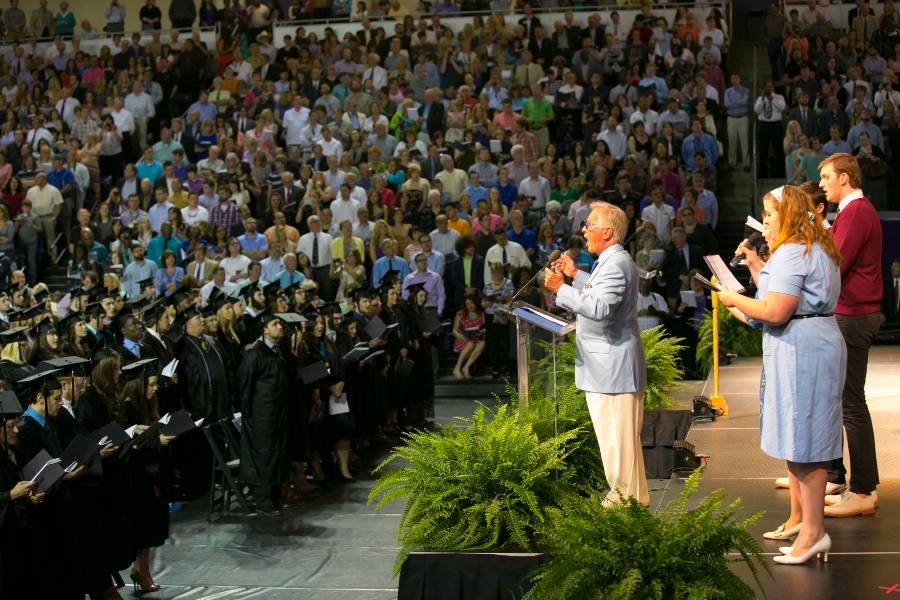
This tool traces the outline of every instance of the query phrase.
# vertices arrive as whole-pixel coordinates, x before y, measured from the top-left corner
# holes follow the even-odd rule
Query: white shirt
[[[210,296],[214,288],[219,287],[215,285],[214,281],[210,281],[200,288],[201,306],[206,308]],[[227,296],[231,296],[237,287],[235,283],[226,280],[223,285],[219,289]]]
[[[249,257],[242,255],[234,257],[226,257],[219,262],[219,266],[224,267],[226,274],[226,278],[230,280],[235,275],[242,272],[245,276],[252,261]]]
[[[131,93],[126,96],[124,102],[125,108],[132,113],[134,119],[141,120],[149,119],[155,116],[156,113],[154,104],[151,96],[144,91],[139,94]]]
[[[72,97],[67,98],[57,102],[55,107],[64,122],[70,123],[74,117],[75,108],[81,104],[80,101]]]
[[[652,291],[648,295],[638,294],[637,299],[637,304],[638,312],[652,306],[657,310],[665,314],[668,313],[668,308],[665,300],[658,294]],[[637,319],[640,330],[650,329],[660,324],[661,320],[658,316],[650,315],[638,315]]]
[[[300,130],[298,134],[298,143],[304,151],[311,150],[311,147],[314,142],[318,142],[321,138],[321,124],[306,123]]]
[[[343,150],[342,143],[333,137],[329,140],[321,139],[317,141],[322,149],[323,155],[327,157],[334,156],[340,156]]]
[[[656,111],[649,109],[645,112],[641,112],[640,110],[636,110],[630,115],[629,122],[633,125],[639,121],[644,123],[646,133],[650,136],[655,136],[657,129],[657,124],[659,120],[659,115]]]
[[[337,194],[341,185],[346,178],[346,172],[339,170],[333,171],[329,169],[322,174],[327,184],[331,189],[334,194]]]
[[[841,199],[838,205],[838,213],[844,209],[853,201],[864,197],[864,193],[860,188],[851,192]]]
[[[124,108],[118,111],[114,111],[110,113],[118,131],[122,133],[131,132],[134,130],[134,118],[131,112]]]
[[[365,189],[357,185],[351,190],[350,194],[351,198],[361,205],[365,205],[367,203],[368,197]]]
[[[610,154],[617,162],[623,159],[627,151],[627,140],[624,134],[617,130],[613,131],[606,129],[597,136],[597,140],[603,140],[607,146]]]
[[[519,243],[507,240],[505,249],[506,251],[507,263],[515,268],[531,267],[531,261],[523,247]],[[503,263],[503,249],[499,244],[495,244],[486,252],[484,266],[484,273],[485,281],[490,281],[491,276],[490,267],[490,263]]]
[[[148,215],[152,231],[158,234],[160,231],[161,225],[168,220],[168,209],[174,207],[168,200],[161,204],[157,202],[150,207],[148,211]]]
[[[336,199],[330,203],[330,207],[333,217],[333,221],[339,224],[348,219],[355,227],[358,223],[358,218],[357,211],[361,205],[351,196],[345,199],[341,195],[339,191]]]
[[[456,256],[455,244],[460,234],[452,228],[448,227],[447,231],[443,233],[436,229],[432,230],[429,234],[432,240],[432,247],[446,256]]]
[[[331,246],[333,239],[330,234],[322,232],[317,233],[309,232],[300,237],[298,241],[296,250],[309,258],[310,264],[314,267],[330,266],[331,262]],[[313,256],[314,240],[318,239],[318,262],[313,265]]]
[[[544,177],[540,175],[535,179],[530,176],[522,180],[518,187],[518,194],[521,196],[530,196],[534,198],[532,202],[532,207],[539,209],[545,207],[550,198],[550,181]]]
[[[642,212],[641,218],[654,224],[658,238],[663,242],[667,242],[671,240],[670,226],[675,217],[674,208],[664,203],[658,207],[653,204],[648,205]]]
[[[201,222],[209,222],[209,213],[206,208],[199,205],[193,209],[189,206],[188,206],[180,210],[184,221],[188,226]]]
[[[285,139],[287,145],[300,145],[301,141],[300,132],[307,123],[310,111],[307,107],[301,107],[298,111],[292,108],[285,112],[282,118],[282,123],[285,129]]]
[[[253,67],[248,61],[234,61],[229,65],[235,73],[236,78],[244,81],[249,84],[251,82],[253,71]]]
[[[362,74],[361,82],[364,83],[366,80],[371,79],[373,83],[373,90],[377,91],[387,86],[388,80],[387,71],[382,67],[377,65],[374,67],[366,67]]]
[[[754,110],[758,116],[759,120],[767,122],[780,122],[782,119],[782,114],[786,107],[785,99],[782,95],[775,93],[769,101],[764,95],[757,97],[754,106]],[[769,114],[766,114],[768,110]]]

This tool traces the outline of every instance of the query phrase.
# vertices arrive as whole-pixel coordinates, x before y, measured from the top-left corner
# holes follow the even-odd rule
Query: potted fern
[[[718,321],[720,355],[726,353],[747,357],[761,356],[762,338],[761,330],[748,327],[739,321],[727,310],[720,306]],[[712,340],[712,311],[708,311],[698,331],[698,341],[696,351],[696,360],[697,368],[704,374],[710,371],[713,363]]]
[[[683,598],[718,598],[736,600],[756,598],[753,589],[727,568],[730,562],[743,562],[748,566],[759,588],[759,566],[768,574],[769,570],[757,541],[747,532],[747,528],[761,517],[762,512],[744,518],[738,515],[740,499],[725,505],[721,492],[715,492],[700,501],[694,508],[688,509],[688,502],[697,492],[700,481],[700,469],[687,479],[681,494],[661,511],[654,513],[634,501],[611,508],[603,507],[603,494],[593,494],[588,500],[568,497],[561,507],[548,509],[551,526],[544,531],[552,559],[533,573],[534,586],[524,598],[542,600],[604,598],[628,600]]]
[[[382,474],[368,497],[379,509],[396,500],[405,501],[398,534],[401,547],[394,565],[395,576],[413,551],[469,552],[485,550],[511,552],[533,551],[536,547],[537,531],[544,526],[548,509],[558,505],[571,484],[569,471],[564,468],[570,442],[580,433],[578,428],[541,440],[528,423],[521,423],[514,407],[502,404],[495,411],[478,404],[471,418],[459,418],[458,423],[444,428],[439,432],[413,432],[374,470]]]

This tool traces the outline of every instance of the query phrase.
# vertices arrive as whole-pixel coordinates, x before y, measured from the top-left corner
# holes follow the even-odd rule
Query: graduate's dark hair
[[[99,360],[92,370],[92,384],[94,388],[98,393],[106,406],[110,415],[118,416],[120,406],[117,385],[117,379],[121,363],[120,358],[117,354],[110,354]]]

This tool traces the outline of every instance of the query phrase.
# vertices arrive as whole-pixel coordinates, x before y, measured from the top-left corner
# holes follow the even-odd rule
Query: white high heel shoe
[[[824,562],[828,563],[828,554],[831,548],[831,541],[830,537],[827,533],[804,554],[800,556],[783,555],[774,557],[774,562],[781,564],[794,565],[805,564],[812,556],[821,557]]]
[[[798,534],[802,527],[802,522],[790,528],[785,529],[785,524],[783,523],[774,531],[766,532],[762,535],[765,539],[776,540],[785,540]]]

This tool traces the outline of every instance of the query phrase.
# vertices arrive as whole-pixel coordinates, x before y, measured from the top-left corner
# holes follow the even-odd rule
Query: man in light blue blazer
[[[580,271],[566,252],[554,263],[555,271],[546,270],[544,286],[557,295],[557,304],[576,313],[576,386],[586,392],[586,399],[598,441],[610,490],[607,500],[611,504],[633,497],[646,506],[650,504],[640,440],[643,412],[643,394],[646,383],[646,364],[637,321],[638,271],[630,256],[621,244],[627,232],[628,222],[625,213],[615,205],[599,202],[594,204],[582,230],[587,242],[587,251],[600,256],[590,274]],[[572,285],[565,285],[563,275],[572,279]]]

